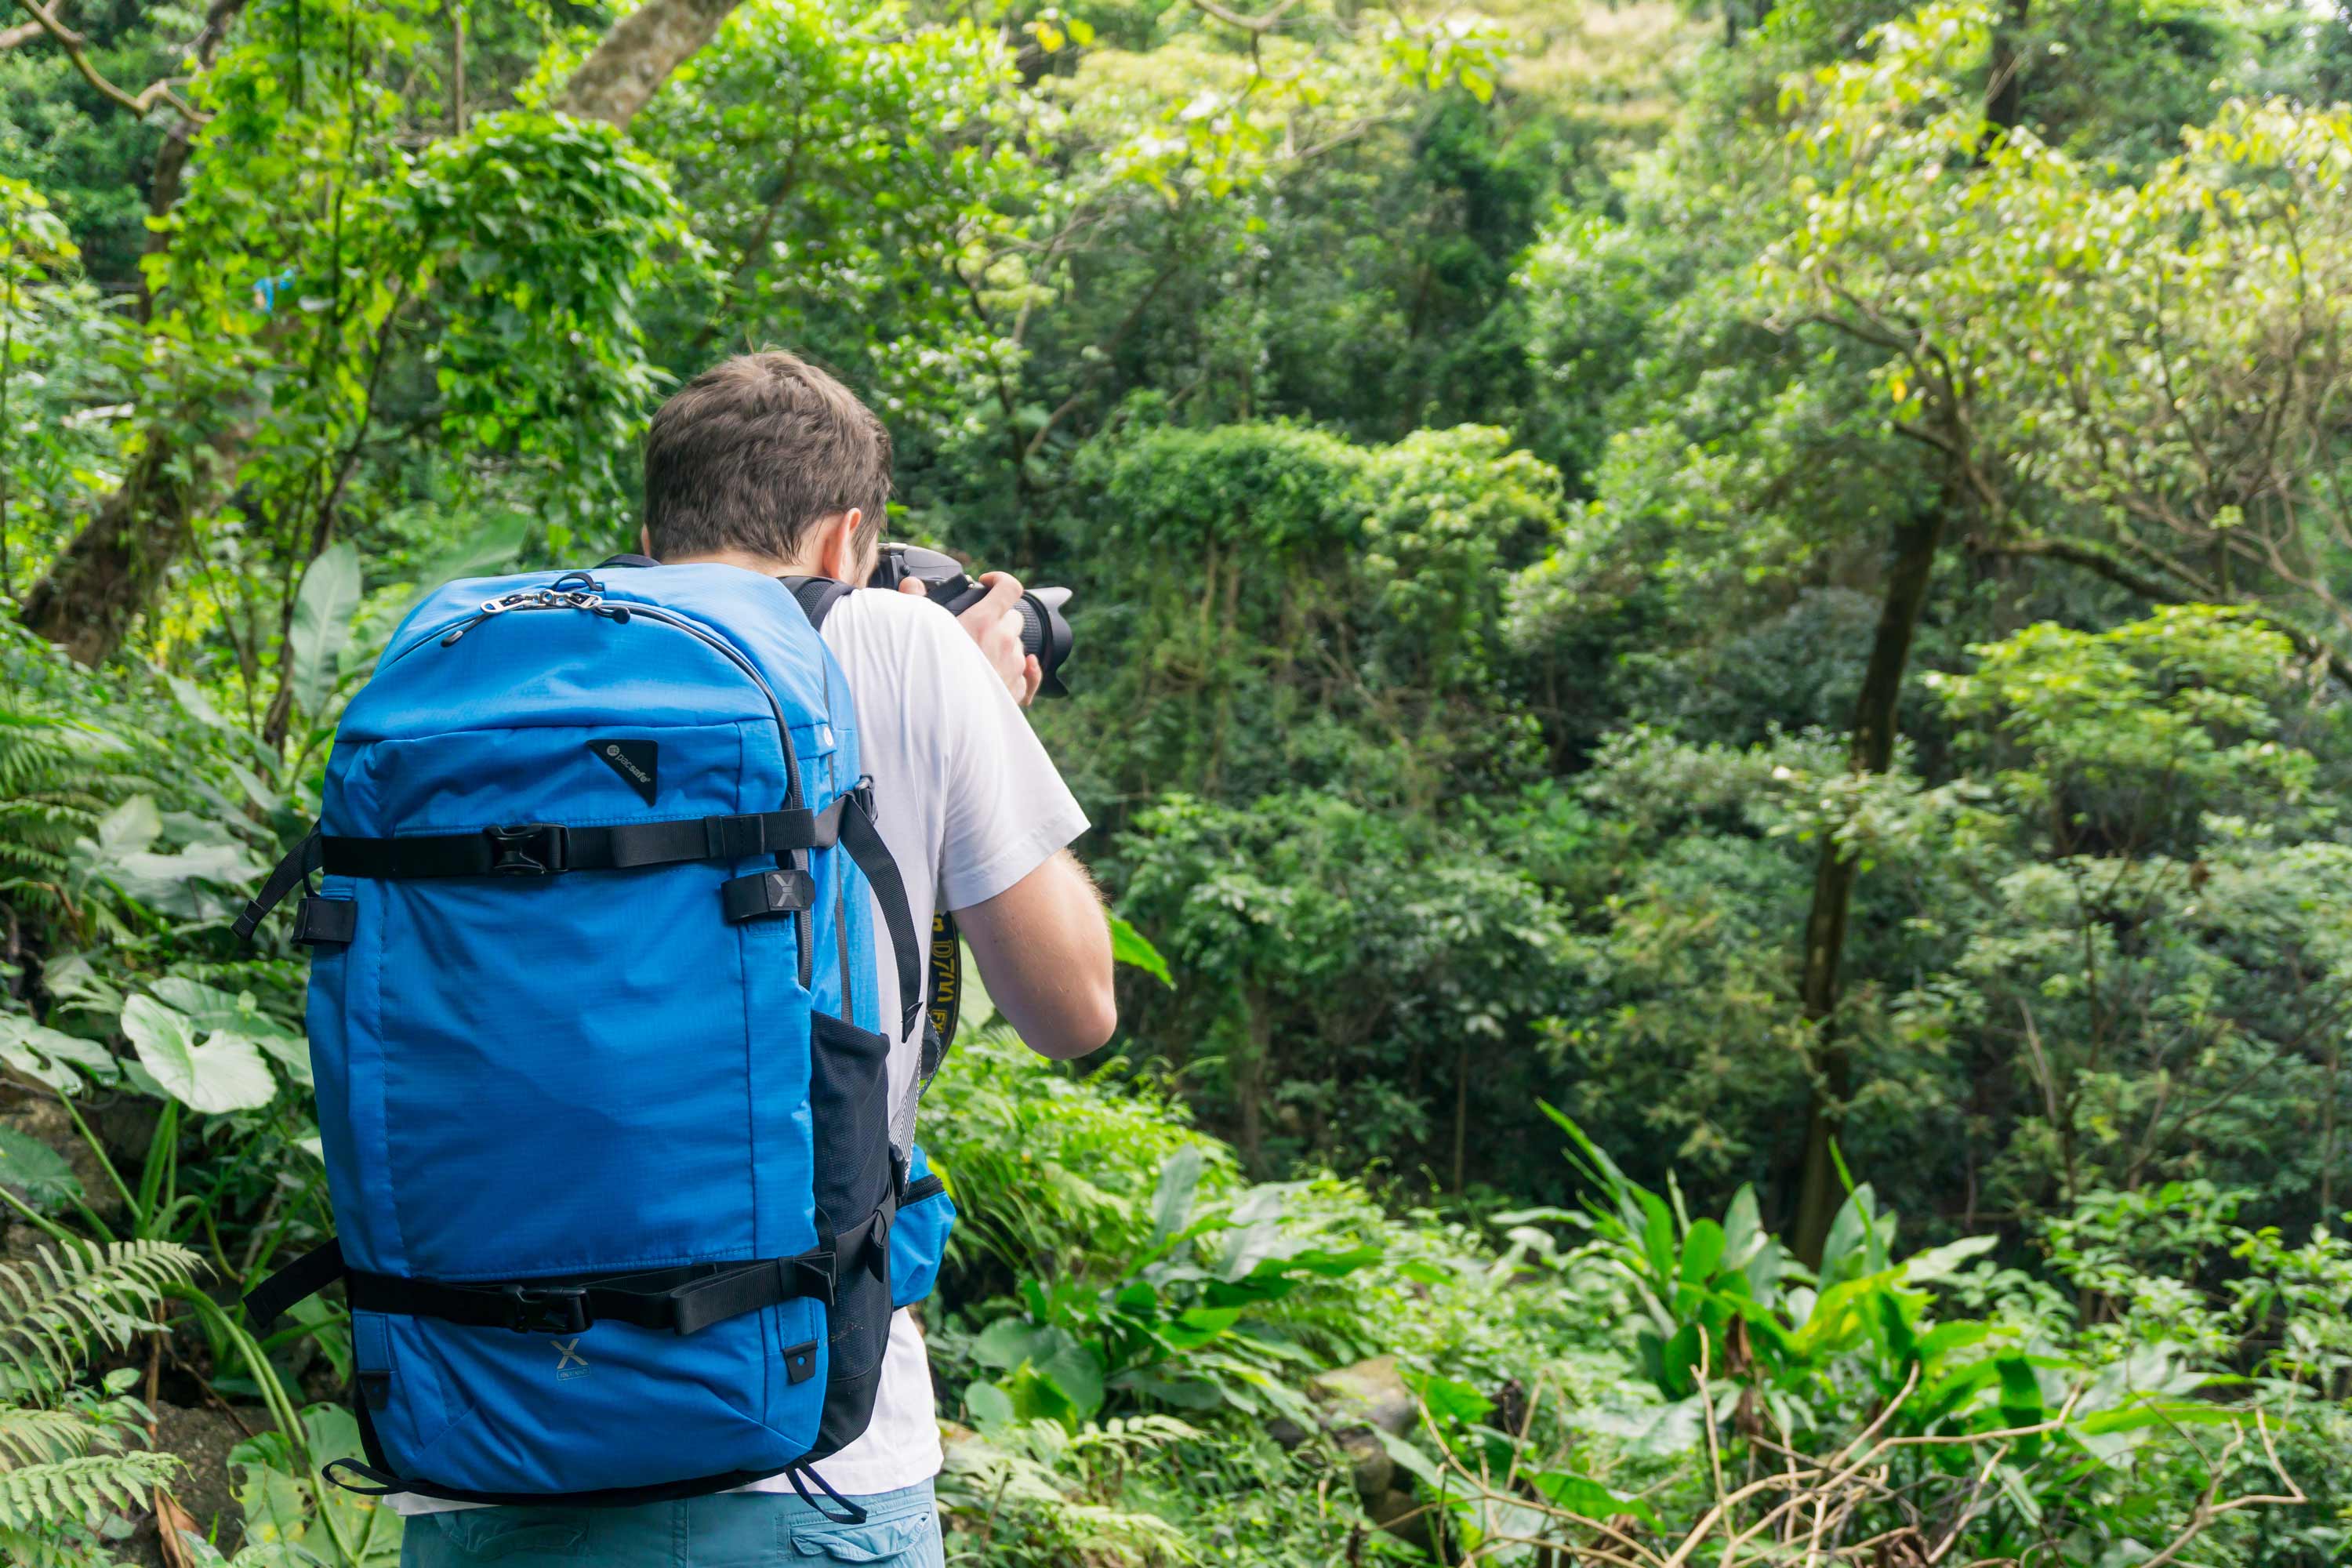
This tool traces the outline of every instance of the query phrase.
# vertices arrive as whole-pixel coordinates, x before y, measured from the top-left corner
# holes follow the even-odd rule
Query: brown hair
[[[781,560],[794,556],[816,521],[856,507],[864,512],[857,542],[861,554],[880,533],[891,489],[892,441],[879,420],[839,380],[787,352],[772,350],[733,357],[699,374],[664,403],[651,422],[645,450],[645,522],[655,555],[666,559],[739,548]]]

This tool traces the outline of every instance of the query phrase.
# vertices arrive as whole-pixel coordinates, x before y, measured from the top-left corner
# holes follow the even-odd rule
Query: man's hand
[[[1024,590],[1023,584],[1008,573],[994,571],[984,574],[978,580],[989,589],[987,595],[957,616],[960,623],[979,646],[1018,704],[1028,707],[1042,685],[1043,671],[1038,658],[1025,653],[1021,643],[1025,622],[1016,607]],[[908,578],[898,585],[901,592],[925,595],[928,587],[919,579]]]

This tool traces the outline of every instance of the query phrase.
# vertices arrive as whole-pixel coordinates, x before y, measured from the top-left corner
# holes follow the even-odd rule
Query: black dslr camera
[[[929,598],[958,615],[980,601],[989,592],[955,560],[940,552],[904,543],[886,542],[881,547],[879,562],[866,586],[896,592],[909,578],[924,583]],[[1061,609],[1072,595],[1067,587],[1044,587],[1024,591],[1015,605],[1024,622],[1022,641],[1024,652],[1038,658],[1043,675],[1040,691],[1046,696],[1067,696],[1057,672],[1073,649],[1073,632]]]

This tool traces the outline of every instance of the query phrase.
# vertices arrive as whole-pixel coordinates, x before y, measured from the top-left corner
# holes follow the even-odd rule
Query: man
[[[1109,934],[1094,886],[1066,847],[1088,824],[1020,711],[1038,690],[1040,669],[1020,648],[1019,583],[992,572],[988,597],[957,618],[923,601],[919,583],[903,594],[852,593],[827,616],[821,634],[845,670],[857,712],[861,763],[874,781],[877,817],[919,924],[927,909],[954,911],[994,1005],[1034,1050],[1063,1059],[1099,1047],[1115,1027]],[[823,575],[861,584],[873,573],[890,486],[890,438],[877,419],[839,382],[786,353],[738,356],[695,378],[657,412],[646,439],[645,551],[667,563],[719,563],[769,576]],[[783,1478],[718,1496],[620,1510],[509,1508],[457,1510],[406,1497],[408,1568],[592,1564],[605,1568],[736,1568],[782,1560],[940,1568],[944,1555],[930,1492],[941,1457],[924,1342],[909,1312],[895,1315],[873,1417],[865,1436],[814,1468],[829,1489],[861,1506],[865,1523],[838,1524],[799,1499]],[[898,1039],[888,1064],[895,1144],[909,1142],[919,1041]],[[877,964],[881,1018],[899,1017],[895,967]],[[799,613],[780,593],[780,613]]]

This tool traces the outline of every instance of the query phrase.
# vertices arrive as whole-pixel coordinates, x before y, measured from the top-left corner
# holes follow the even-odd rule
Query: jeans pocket
[[[941,1560],[933,1549],[939,1538],[935,1511],[928,1506],[916,1512],[855,1525],[819,1520],[795,1520],[791,1528],[791,1550],[796,1559],[867,1564],[897,1564],[903,1568],[929,1568]]]
[[[497,1508],[454,1510],[431,1516],[431,1527],[454,1552],[450,1558],[437,1559],[428,1548],[418,1550],[415,1559],[432,1568],[446,1561],[452,1565],[497,1563],[510,1568],[536,1568],[541,1564],[573,1562],[583,1557],[587,1531],[578,1521],[528,1509]],[[409,1531],[421,1534],[417,1527],[423,1521],[410,1521]]]

